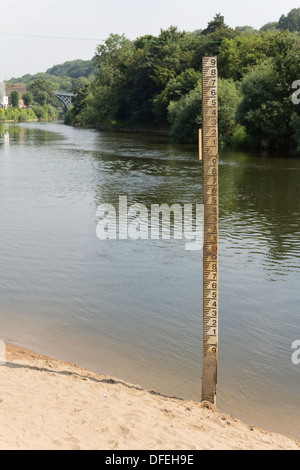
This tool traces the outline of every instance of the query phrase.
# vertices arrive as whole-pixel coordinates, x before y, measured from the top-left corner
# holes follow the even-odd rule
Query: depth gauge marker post
[[[217,57],[202,57],[202,127],[201,138],[199,142],[199,157],[202,156],[202,187],[204,210],[203,268],[203,362],[202,385],[202,401],[207,401],[216,404],[217,369],[218,349],[218,96]]]

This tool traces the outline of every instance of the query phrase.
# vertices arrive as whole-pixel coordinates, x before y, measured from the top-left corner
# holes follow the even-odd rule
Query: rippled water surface
[[[59,123],[4,124],[0,129],[0,337],[58,358],[70,361],[168,395],[197,400],[201,398],[202,349],[202,251],[185,251],[185,240],[99,240],[96,235],[98,204],[108,203],[118,207],[119,195],[127,196],[128,204],[141,203],[150,208],[150,204],[201,203],[201,168],[195,147],[172,145],[167,138],[161,137],[109,133],[71,128]],[[248,422],[300,438],[300,366],[292,363],[292,343],[300,337],[300,160],[283,154],[277,158],[241,152],[223,152],[220,156],[220,299],[218,408]]]

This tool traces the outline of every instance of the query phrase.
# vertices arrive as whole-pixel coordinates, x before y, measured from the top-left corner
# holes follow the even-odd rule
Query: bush
[[[198,130],[202,125],[202,91],[200,83],[196,88],[176,102],[171,102],[168,108],[168,118],[171,125],[170,136],[178,143],[198,143]],[[232,80],[219,79],[218,89],[219,107],[218,111],[219,131],[219,140],[221,144],[227,144],[231,142],[232,137],[237,129],[237,125],[235,117],[238,106],[240,102],[240,94],[236,85]]]
[[[64,124],[69,125],[71,125],[73,122],[74,117],[72,111],[73,107],[70,107],[64,117]]]
[[[291,111],[293,107],[289,93],[286,86],[282,84],[282,76],[276,69],[272,60],[268,59],[254,67],[245,74],[241,82],[241,88],[243,95],[242,100],[238,108],[237,119],[240,124],[245,127],[247,134],[258,147],[262,141],[267,141],[270,148],[274,148],[287,145],[291,138],[293,132],[290,125]]]
[[[48,120],[54,120],[58,119],[58,113],[57,109],[53,107],[54,106],[48,104],[48,105],[45,106],[46,109],[48,114]]]
[[[239,126],[238,128],[233,135],[231,141],[232,146],[238,148],[238,147],[242,147],[246,142],[247,140],[247,135],[246,130],[244,126]]]
[[[44,105],[46,106],[35,106],[32,108],[35,114],[39,120],[54,120],[58,118],[58,112],[53,106],[49,105]]]
[[[52,105],[47,105],[43,107],[39,106],[35,106],[32,108],[28,108],[26,109],[9,107],[6,109],[0,109],[0,120],[12,121],[17,122],[24,122],[30,120],[38,120],[36,119],[45,120],[54,120],[58,118],[58,111]]]
[[[168,118],[171,125],[170,135],[176,143],[193,143],[197,142],[198,136],[198,130],[201,126],[202,122],[201,114],[202,94],[201,87],[199,84],[197,87],[178,101],[170,103],[168,107]]]
[[[21,122],[26,121],[28,119],[28,115],[25,109],[20,109],[19,112],[18,121]]]
[[[37,118],[42,120],[47,119],[47,114],[45,108],[41,106],[36,106],[38,105],[34,106],[32,108],[34,112],[37,117]]]

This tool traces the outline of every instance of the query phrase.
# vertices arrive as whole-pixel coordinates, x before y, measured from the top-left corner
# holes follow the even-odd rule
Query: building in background
[[[3,96],[1,99],[1,103],[0,101],[1,108],[7,109],[6,108],[8,107],[9,101],[8,96]]]
[[[8,97],[6,91],[5,82],[1,81],[0,82],[0,107],[3,108],[7,108],[8,106]]]
[[[11,93],[11,92],[15,90],[19,92],[21,98],[26,91],[26,88],[24,84],[20,83],[16,83],[12,85],[6,85],[6,95],[10,97]]]
[[[8,98],[8,104],[11,105],[11,92],[14,91],[18,91],[19,95],[20,95],[19,106],[19,107],[23,108],[24,107],[24,103],[22,99],[23,94],[26,92],[26,88],[24,84],[20,83],[16,83],[12,85],[6,85],[6,94]]]

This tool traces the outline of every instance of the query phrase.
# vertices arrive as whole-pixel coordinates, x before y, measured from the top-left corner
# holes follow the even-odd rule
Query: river
[[[150,208],[151,204],[201,204],[201,166],[196,147],[172,144],[167,137],[105,132],[68,127],[59,122],[46,123],[2,124],[0,128],[0,267],[0,337],[38,352],[75,363],[164,394],[199,401],[201,396],[202,350],[202,251],[186,250],[184,239],[132,239],[100,240],[96,233],[98,205],[106,203],[118,208],[119,196],[127,196],[128,204],[139,203]],[[253,153],[224,151],[220,154],[219,177],[220,202],[219,273],[219,347],[217,405],[220,411],[231,414],[251,424],[300,438],[300,366],[292,362],[292,343],[300,338],[300,160],[284,154],[276,158]]]

